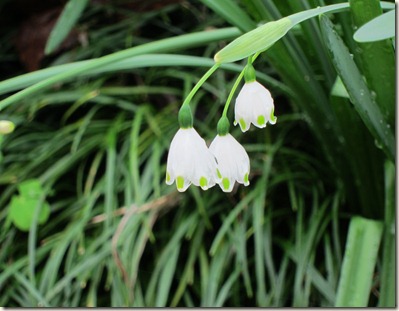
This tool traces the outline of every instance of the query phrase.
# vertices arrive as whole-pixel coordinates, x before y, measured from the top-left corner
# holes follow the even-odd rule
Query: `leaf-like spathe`
[[[269,22],[239,37],[233,41],[215,55],[214,59],[216,63],[222,63],[233,62],[245,58],[258,52],[266,50],[287,33],[289,29],[293,26],[291,20],[288,18],[283,18],[276,21]]]

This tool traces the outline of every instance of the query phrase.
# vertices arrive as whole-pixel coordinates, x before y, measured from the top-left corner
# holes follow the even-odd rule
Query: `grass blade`
[[[79,66],[64,72],[62,72],[45,80],[39,82],[1,101],[0,102],[0,110],[1,110],[15,102],[34,94],[59,82],[64,82],[73,78],[87,71],[102,67],[131,57],[146,54],[157,52],[164,52],[197,46],[224,39],[236,37],[239,33],[236,27],[212,31],[206,31],[178,36],[144,44],[110,54],[82,64]]]
[[[369,88],[375,92],[375,99],[380,108],[383,115],[393,129],[395,124],[395,51],[390,40],[378,41],[380,42],[357,43],[356,56],[360,57],[363,69],[363,73],[366,78]],[[379,0],[349,0],[355,26],[360,27],[371,20],[376,17],[381,16],[382,12]],[[387,15],[392,17],[392,21],[391,25],[384,25],[386,30],[395,33],[395,10],[393,10]],[[375,24],[372,29],[379,29]],[[374,33],[370,30],[370,34]]]
[[[385,224],[383,240],[383,257],[382,262],[381,283],[379,301],[379,307],[396,307],[396,299],[395,295],[396,291],[396,287],[395,280],[396,272],[395,239],[395,198],[395,166],[391,163],[387,162],[385,167],[386,171],[385,180]]]
[[[335,307],[366,307],[368,304],[374,270],[377,258],[382,232],[383,226],[381,222],[367,219],[360,217],[353,217],[350,223],[344,258],[339,282]]]
[[[69,0],[65,7],[51,32],[45,48],[45,54],[50,54],[57,49],[70,32],[83,12],[88,3],[88,0]]]
[[[388,158],[393,161],[395,157],[395,139],[390,125],[382,113],[380,109],[374,100],[363,78],[343,41],[335,31],[332,23],[327,16],[321,14],[320,21],[324,39],[336,69],[347,90],[351,100],[364,123],[385,152]]]
[[[209,0],[201,0],[201,2],[210,8],[218,14],[224,18],[230,23],[243,31],[248,31],[256,27],[256,24],[245,11],[240,8],[234,1],[230,0],[221,0],[217,1]]]

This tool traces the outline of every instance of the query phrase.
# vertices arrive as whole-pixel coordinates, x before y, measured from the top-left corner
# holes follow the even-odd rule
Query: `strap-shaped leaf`
[[[50,54],[57,49],[70,32],[74,26],[84,10],[87,5],[88,0],[69,0],[65,7],[51,32],[45,48],[45,54]]]
[[[336,12],[347,9],[349,7],[349,3],[340,3],[311,9],[296,13],[278,20],[269,22],[251,31],[244,34],[233,41],[224,48],[215,54],[214,58],[216,63],[223,63],[234,62],[248,57],[256,53],[263,52],[269,48],[280,39],[291,29],[296,25],[304,21],[322,14]],[[394,8],[393,3],[381,2],[381,8]]]
[[[335,304],[336,307],[367,307],[372,283],[373,276],[383,229],[383,222],[366,219],[361,217],[353,217],[350,222],[349,231],[346,244],[345,251],[338,288],[337,296]]]
[[[238,6],[237,3],[231,0],[217,0],[219,1],[211,0],[201,0],[201,2],[210,8],[229,22],[243,31],[249,31],[256,27],[256,23],[249,17],[247,13]]]
[[[57,74],[39,82],[23,90],[8,97],[0,102],[0,110],[1,110],[13,103],[38,92],[56,83],[68,81],[75,77],[91,70],[96,70],[101,69],[107,66],[134,56],[156,53],[168,52],[200,45],[216,41],[229,39],[237,37],[240,33],[237,28],[223,28],[216,30],[191,33],[147,43],[120,51],[87,61],[74,63],[68,64],[72,66],[69,70],[63,71]],[[78,63],[79,65],[75,66]]]
[[[349,95],[350,99],[359,115],[380,146],[392,161],[395,157],[395,142],[393,130],[385,119],[380,109],[374,100],[363,78],[343,41],[335,31],[331,22],[327,16],[321,14],[320,20],[323,37],[335,67]]]

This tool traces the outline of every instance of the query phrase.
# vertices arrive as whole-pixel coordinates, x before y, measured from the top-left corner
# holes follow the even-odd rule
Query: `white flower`
[[[217,166],[215,158],[209,150],[204,140],[200,136],[194,128],[180,128],[174,137],[171,143],[167,161],[166,176],[166,184],[171,185],[176,179],[176,185],[179,192],[185,191],[190,185],[192,183],[197,186],[201,186],[204,191],[215,185],[216,182],[220,181],[217,175]]]
[[[247,153],[243,147],[238,142],[233,136],[228,133],[222,136],[217,135],[211,144],[209,149],[213,154],[215,156],[218,163],[218,173],[221,180],[219,185],[224,192],[231,192],[236,181],[247,186],[250,184],[248,179],[250,168],[250,161]]]
[[[278,119],[274,115],[274,102],[270,92],[266,88],[256,81],[245,83],[236,100],[235,109],[235,120],[234,124],[239,124],[243,132],[246,132],[249,128],[251,123],[257,127],[262,128],[266,127],[267,122],[274,125]]]

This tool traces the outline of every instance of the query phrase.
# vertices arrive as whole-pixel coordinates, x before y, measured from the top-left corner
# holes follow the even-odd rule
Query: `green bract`
[[[264,51],[286,34],[289,29],[293,26],[291,20],[287,18],[283,18],[276,21],[269,22],[239,37],[233,41],[215,55],[214,59],[216,63],[222,63],[233,62],[247,57],[258,52]]]
[[[245,68],[244,74],[244,78],[246,83],[254,82],[256,79],[256,73],[254,68],[252,64],[248,62],[248,63]]]
[[[230,123],[227,117],[226,116],[222,116],[222,117],[219,121],[217,125],[217,129],[218,135],[223,136],[229,133]]]
[[[183,129],[190,128],[193,126],[193,117],[191,111],[191,109],[189,105],[184,105],[180,108],[179,112],[178,117],[180,128],[185,128]]]

